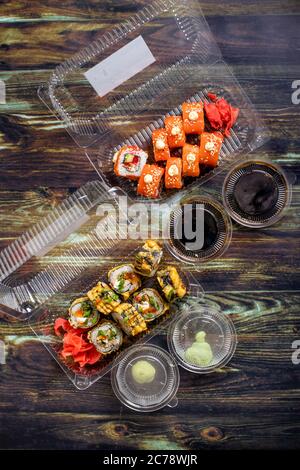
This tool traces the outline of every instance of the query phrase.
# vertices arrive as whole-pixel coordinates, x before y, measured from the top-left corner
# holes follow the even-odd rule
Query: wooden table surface
[[[0,323],[0,337],[6,344],[6,365],[0,365],[0,448],[71,449],[284,449],[300,447],[300,366],[292,363],[292,341],[300,340],[299,275],[299,233],[300,191],[296,180],[294,187],[292,203],[284,218],[274,226],[260,231],[235,226],[231,246],[222,259],[212,261],[195,273],[205,290],[207,300],[218,304],[234,320],[239,340],[236,354],[228,366],[211,375],[198,377],[181,370],[181,383],[178,408],[166,408],[153,414],[139,415],[122,407],[112,393],[109,375],[86,391],[76,391],[25,323]],[[0,79],[6,83],[6,104],[0,104],[0,240],[2,248],[47,213],[76,188],[96,177],[93,169],[60,125],[37,98],[37,87],[57,64],[69,57],[92,38],[95,31],[106,28],[128,17],[143,2],[121,1],[76,0],[36,2],[2,0],[0,7]],[[300,5],[298,0],[240,0],[222,1],[211,0],[201,2],[204,12],[226,59],[271,131],[271,141],[254,153],[254,157],[267,157],[289,169],[296,177],[300,174],[299,105],[293,105],[291,99],[293,80],[300,79]],[[217,193],[217,184],[210,190]]]

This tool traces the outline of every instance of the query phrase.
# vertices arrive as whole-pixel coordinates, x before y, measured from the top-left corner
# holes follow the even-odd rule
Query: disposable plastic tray
[[[28,232],[24,234],[0,253],[1,280],[0,289],[0,311],[2,316],[10,320],[25,320],[29,317],[30,326],[76,387],[80,389],[85,389],[108,372],[116,363],[118,354],[129,346],[138,342],[146,342],[164,325],[173,314],[166,314],[148,324],[148,332],[133,338],[126,337],[121,349],[116,353],[110,355],[93,366],[80,367],[67,365],[66,361],[61,357],[61,339],[54,335],[54,322],[57,317],[67,317],[69,306],[72,300],[83,295],[100,280],[107,281],[107,273],[110,268],[118,264],[133,262],[135,250],[142,245],[142,240],[130,240],[130,250],[125,245],[127,222],[115,225],[116,200],[114,191],[108,192],[106,187],[98,180],[85,185]],[[184,275],[188,288],[188,297],[202,298],[203,291],[191,273],[185,271]],[[121,262],[112,264],[107,256],[113,252],[114,258],[119,258]],[[150,287],[149,280],[145,284]],[[113,232],[117,227],[117,234]],[[173,306],[172,312],[177,308]]]
[[[126,22],[101,35],[70,59],[58,66],[51,75],[49,82],[43,85],[39,91],[40,97],[55,114],[79,146],[85,149],[85,153],[103,181],[110,187],[119,186],[132,198],[136,198],[136,184],[114,174],[112,160],[114,153],[123,145],[137,145],[147,150],[151,147],[151,134],[154,129],[162,126],[165,115],[180,114],[183,101],[207,101],[207,93],[212,92],[224,97],[234,106],[240,108],[239,118],[229,138],[225,139],[221,151],[219,165],[216,169],[195,179],[185,181],[186,188],[202,183],[265,142],[266,132],[253,106],[225,63],[199,6],[189,0],[152,1]],[[113,54],[118,54],[136,40],[143,40],[155,60],[143,69],[143,55],[137,54],[136,63],[132,63],[124,54],[115,59]],[[100,97],[87,78],[88,72],[99,64],[101,68],[97,77],[99,87],[105,89]],[[162,200],[171,196],[173,191],[162,190]],[[133,56],[139,48],[135,46],[130,51]],[[115,65],[102,65],[113,60]],[[132,77],[128,68],[136,72]]]

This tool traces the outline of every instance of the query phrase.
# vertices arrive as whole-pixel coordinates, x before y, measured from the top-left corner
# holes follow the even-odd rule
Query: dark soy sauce
[[[256,215],[265,214],[273,209],[277,202],[278,198],[278,189],[271,175],[258,170],[255,170],[250,173],[241,176],[235,185],[233,193],[236,203],[243,212],[250,215]]]
[[[202,249],[197,251],[203,251],[207,250],[213,246],[216,242],[218,238],[219,231],[217,222],[215,216],[205,209],[203,211],[202,208],[197,208],[197,204],[193,205],[192,212],[192,231],[195,231],[197,226],[196,222],[196,218],[199,217],[199,218],[204,216],[204,239]],[[181,211],[181,213],[174,222],[174,232],[175,236],[179,231],[177,230],[178,224],[182,224],[181,227],[181,232],[182,236],[173,240],[175,246],[182,251],[188,251],[187,245],[191,243],[195,242],[195,238],[193,239],[188,239],[186,236],[185,226],[186,222],[184,217],[185,213]]]

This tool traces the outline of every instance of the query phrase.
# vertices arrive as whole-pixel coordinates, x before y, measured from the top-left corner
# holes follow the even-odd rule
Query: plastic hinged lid
[[[114,199],[99,180],[85,185],[38,223],[12,243],[0,252],[0,312],[2,317],[11,320],[15,319],[26,320],[34,310],[43,304],[53,295],[64,290],[66,286],[81,274],[89,263],[92,257],[105,255],[118,241],[107,237],[103,239],[98,236],[92,221],[96,215],[98,205],[105,202]],[[80,227],[84,227],[81,234]],[[100,222],[101,216],[96,219]]]
[[[124,123],[119,121],[119,116],[127,116],[128,121],[132,115],[138,121],[137,115],[149,108],[160,108],[160,96],[169,94],[181,83],[187,81],[195,72],[197,66],[212,64],[222,56],[203,15],[199,5],[188,0],[156,0],[151,2],[128,20],[101,35],[71,58],[57,67],[52,74],[48,83],[40,89],[39,95],[63,122],[68,131],[79,145],[85,147],[102,137],[108,132],[124,127]]]
[[[178,389],[180,380],[179,372],[175,359],[167,352],[158,346],[146,344],[147,345],[134,346],[125,351],[119,358],[117,366],[113,370],[111,380],[113,390],[118,399],[128,407],[136,411],[143,412],[153,412],[166,406],[175,407],[177,404],[176,394]],[[146,368],[150,369],[147,374]]]
[[[50,214],[0,253],[1,280],[0,289],[0,316],[9,320],[26,320],[29,316],[29,325],[77,389],[85,389],[102,377],[117,363],[118,354],[132,345],[144,343],[161,331],[172,317],[171,312],[167,312],[147,324],[147,331],[135,336],[126,336],[120,350],[106,356],[93,365],[81,366],[77,363],[71,363],[62,357],[62,337],[58,337],[55,333],[54,325],[57,318],[67,318],[70,305],[74,300],[82,297],[100,281],[108,282],[108,271],[113,267],[126,263],[132,263],[137,249],[141,248],[142,240],[127,240],[128,221],[116,199],[121,192],[115,188],[109,189],[98,180],[85,185],[64,202]],[[183,272],[179,269],[186,285],[188,298],[203,298],[203,290],[191,272]],[[155,277],[146,279],[144,287],[157,287]],[[115,262],[113,265],[110,258],[112,250]]]

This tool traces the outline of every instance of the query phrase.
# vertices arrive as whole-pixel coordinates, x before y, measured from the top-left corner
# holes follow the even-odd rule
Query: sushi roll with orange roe
[[[181,147],[185,144],[186,140],[186,136],[184,130],[183,121],[181,116],[170,116],[165,118],[165,127],[167,132],[168,140],[169,149]]]
[[[181,189],[183,184],[182,181],[182,159],[178,157],[170,157],[167,162],[166,166],[165,177],[165,187],[168,189]]]
[[[145,151],[136,146],[124,146],[115,154],[114,159],[114,171],[117,176],[121,176],[133,180],[138,180],[141,174],[143,168],[147,161],[148,155]]]
[[[199,159],[200,163],[209,166],[213,168],[218,165],[219,154],[222,146],[223,140],[223,135],[219,132],[205,132],[201,135],[200,142],[200,154]]]
[[[138,183],[137,193],[146,197],[151,198],[158,198],[160,193],[161,181],[164,174],[164,169],[155,164],[151,165],[150,164],[146,164],[143,169]]]
[[[185,134],[202,134],[204,131],[204,117],[203,102],[191,103],[186,102],[182,104],[183,123]]]
[[[168,144],[168,140],[167,133],[165,129],[159,128],[160,129],[155,129],[152,134],[154,157],[155,161],[166,161],[169,157],[170,159],[170,152]]]
[[[182,160],[183,170],[182,172],[183,176],[192,177],[198,177],[200,174],[199,160],[200,154],[200,148],[196,145],[187,144],[183,147]]]

